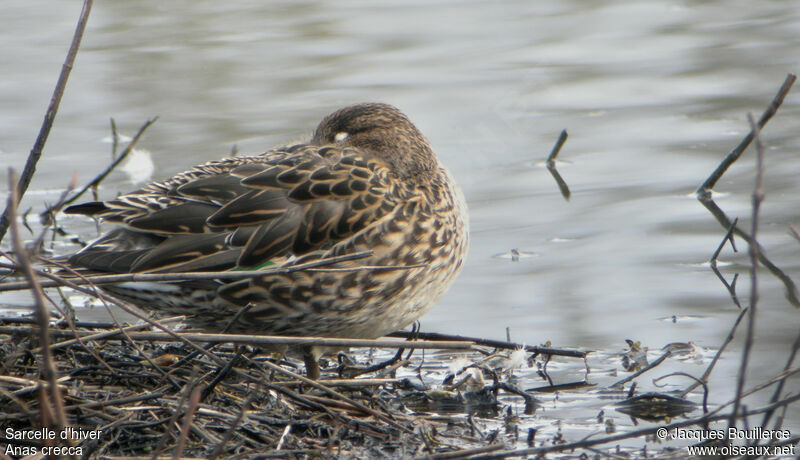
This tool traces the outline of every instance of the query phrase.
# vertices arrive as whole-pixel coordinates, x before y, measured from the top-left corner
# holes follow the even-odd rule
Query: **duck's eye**
[[[336,134],[335,133],[334,140],[336,142],[341,142],[345,140],[348,136],[348,133],[346,132],[340,132]]]

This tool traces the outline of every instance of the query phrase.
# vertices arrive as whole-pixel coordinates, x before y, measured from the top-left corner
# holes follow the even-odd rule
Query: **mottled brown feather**
[[[256,156],[227,158],[213,161],[108,201],[71,206],[65,212],[95,216],[119,226],[68,259],[73,266],[103,272],[170,272],[245,269],[271,263],[284,266],[356,252],[372,251],[368,259],[336,264],[339,269],[362,265],[409,266],[392,270],[289,272],[239,280],[209,280],[168,283],[125,283],[103,287],[109,293],[147,308],[186,316],[192,325],[216,331],[234,317],[239,318],[232,331],[278,334],[353,337],[376,337],[412,323],[442,296],[462,266],[468,244],[467,210],[457,186],[435,157],[426,139],[399,109],[383,104],[360,104],[339,110],[322,119],[309,142],[278,148]],[[251,308],[238,317],[241,307],[250,304]]]

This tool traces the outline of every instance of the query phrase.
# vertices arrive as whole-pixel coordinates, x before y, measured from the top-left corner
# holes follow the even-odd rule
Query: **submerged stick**
[[[730,226],[725,236],[712,256],[710,260],[710,265],[714,273],[727,289],[730,295],[732,300],[739,309],[743,309],[736,293],[736,284],[738,277],[738,273],[735,274],[731,283],[728,282],[719,270],[717,265],[718,257],[726,243],[729,241],[735,253],[737,251],[733,235],[735,229],[739,219],[737,217]]]
[[[571,193],[569,187],[558,171],[557,171],[555,162],[556,158],[567,139],[568,135],[566,130],[562,130],[546,161],[546,167],[556,182],[562,195],[566,200],[570,200]]]

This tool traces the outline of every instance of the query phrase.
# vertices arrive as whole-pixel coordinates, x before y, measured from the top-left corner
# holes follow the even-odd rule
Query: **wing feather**
[[[94,215],[104,220],[124,224],[128,232],[149,235],[150,246],[131,248],[107,239],[102,246],[94,244],[73,258],[83,266],[112,267],[118,271],[175,271],[220,269],[257,266],[276,258],[305,255],[316,250],[328,248],[360,232],[403,205],[403,195],[392,189],[388,166],[377,159],[364,157],[354,149],[326,146],[296,145],[253,157],[236,157],[209,163],[107,202],[82,204],[68,208],[66,212]]]

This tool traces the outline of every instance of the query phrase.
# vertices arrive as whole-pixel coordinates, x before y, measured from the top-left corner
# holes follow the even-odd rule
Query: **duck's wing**
[[[66,213],[93,215],[122,225],[71,258],[73,264],[93,269],[119,272],[134,271],[190,271],[256,267],[330,246],[347,239],[392,213],[410,198],[390,175],[388,167],[379,160],[366,157],[355,149],[300,145],[252,157],[236,157],[208,163],[161,182],[149,184],[141,189],[109,201],[88,203],[67,208]]]

